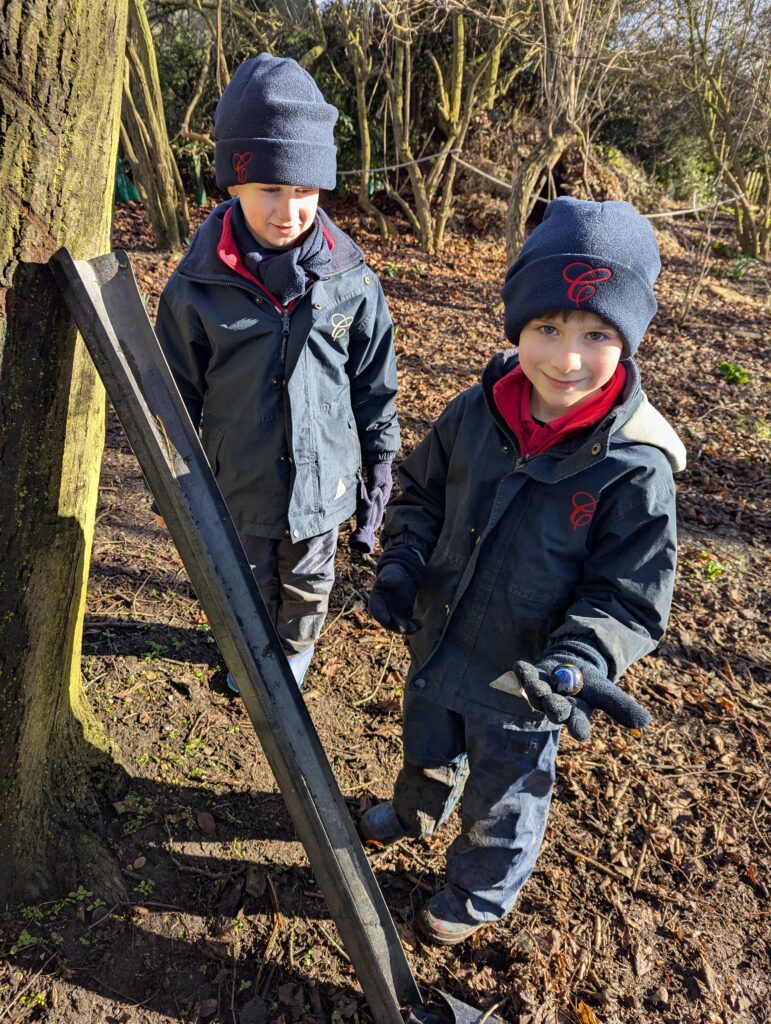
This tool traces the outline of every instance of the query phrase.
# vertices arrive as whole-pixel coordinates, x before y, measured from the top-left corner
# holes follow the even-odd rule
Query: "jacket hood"
[[[686,449],[679,437],[666,420],[648,400],[647,396],[643,391],[642,399],[630,416],[621,426],[616,436],[618,440],[630,443],[644,443],[660,449],[666,456],[674,473],[682,472],[686,466]]]
[[[238,202],[238,198],[232,198],[216,206],[197,230],[187,252],[176,269],[183,276],[215,282],[221,280],[230,284],[237,283],[244,285],[244,280],[221,261],[216,252],[222,235],[224,218],[227,211]],[[352,268],[364,262],[364,256],[359,246],[319,207],[316,214],[333,243],[330,262],[319,279],[327,279]]]
[[[579,444],[582,448],[588,439],[600,434],[614,443],[629,444],[646,444],[661,450],[669,462],[673,473],[681,472],[686,466],[686,450],[681,440],[666,420],[649,401],[641,386],[639,370],[633,358],[621,361],[627,372],[627,380],[621,402],[595,428],[591,428]],[[513,348],[495,354],[482,373],[482,386],[488,406],[497,422],[508,432],[502,417],[495,405],[492,392],[494,384],[519,364],[518,350]],[[566,452],[566,445],[562,444],[546,451],[562,455]],[[567,441],[568,451],[575,451],[576,441]]]

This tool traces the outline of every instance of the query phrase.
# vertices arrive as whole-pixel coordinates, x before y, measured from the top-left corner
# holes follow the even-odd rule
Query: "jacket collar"
[[[212,283],[247,284],[244,278],[224,264],[216,252],[222,238],[226,212],[238,201],[233,197],[215,207],[196,232],[187,252],[178,266],[178,272],[183,276]],[[362,251],[350,237],[338,227],[320,207],[317,212],[325,232],[331,240],[331,260],[319,280],[325,280],[360,265],[365,260]]]

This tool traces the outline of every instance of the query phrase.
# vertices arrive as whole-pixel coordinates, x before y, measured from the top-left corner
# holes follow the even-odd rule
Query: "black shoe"
[[[477,922],[471,923],[459,921],[448,907],[446,894],[445,890],[441,890],[419,910],[416,920],[418,931],[422,937],[432,943],[442,945],[453,945],[464,941],[480,929],[485,926],[486,922]]]

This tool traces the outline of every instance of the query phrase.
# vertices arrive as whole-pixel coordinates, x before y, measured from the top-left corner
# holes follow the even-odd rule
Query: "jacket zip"
[[[528,460],[526,456],[522,456],[518,441],[515,436],[508,427],[495,412],[488,397],[487,390],[483,385],[481,389],[484,403],[487,410],[496,425],[513,447],[515,458],[514,470],[518,471]]]

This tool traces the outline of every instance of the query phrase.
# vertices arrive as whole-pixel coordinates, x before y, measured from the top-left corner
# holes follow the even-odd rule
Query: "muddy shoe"
[[[390,801],[386,801],[371,808],[362,816],[360,823],[361,834],[365,842],[374,846],[386,846],[397,841],[407,835],[407,831],[403,826]]]
[[[417,929],[422,938],[432,943],[442,945],[453,945],[464,941],[484,926],[484,922],[470,923],[458,920],[447,905],[445,891],[441,890],[419,910],[416,920]]]

